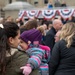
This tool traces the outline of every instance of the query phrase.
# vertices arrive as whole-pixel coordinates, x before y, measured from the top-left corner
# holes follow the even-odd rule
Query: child
[[[29,56],[30,57],[28,61],[26,66],[20,68],[23,69],[23,74],[25,75],[29,75],[33,69],[39,68],[41,70],[39,70],[41,74],[42,75],[48,75],[48,66],[47,62],[49,62],[47,60],[49,56],[48,56],[50,51],[49,47],[45,46],[39,44],[41,40],[42,36],[41,32],[39,30],[35,29],[31,29],[31,30],[23,32],[20,37],[21,41],[20,45],[22,49],[26,50],[26,52]]]
[[[17,47],[20,41],[19,36],[20,38],[20,30],[16,23],[12,22],[5,22],[7,23],[2,24],[4,25],[0,24],[0,75],[23,75],[21,69],[20,71],[20,67],[25,65],[25,63],[26,65],[29,58],[26,53],[23,52],[18,50]],[[38,73],[39,70],[37,69],[33,71],[32,72],[30,75],[39,75],[39,71]]]

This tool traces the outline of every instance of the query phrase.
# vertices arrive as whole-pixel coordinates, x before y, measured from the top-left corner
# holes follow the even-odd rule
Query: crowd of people
[[[59,18],[55,18],[52,20],[43,20],[41,19],[39,20],[33,17],[33,18],[26,21],[27,20],[21,19],[23,20],[17,19],[14,22],[14,19],[10,16],[9,16],[5,19],[0,18],[0,75],[75,75],[75,41],[75,23],[74,19],[68,19],[64,22],[65,21]]]

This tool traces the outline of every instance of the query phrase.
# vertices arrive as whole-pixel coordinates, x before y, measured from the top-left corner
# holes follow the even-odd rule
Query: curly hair
[[[66,45],[68,49],[70,47],[73,42],[73,38],[75,37],[75,23],[71,22],[70,22],[68,23],[67,23],[62,27],[60,36],[60,40],[63,39],[66,41],[67,45]]]

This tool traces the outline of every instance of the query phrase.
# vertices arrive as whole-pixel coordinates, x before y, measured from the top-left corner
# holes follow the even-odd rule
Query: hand
[[[23,70],[23,74],[25,75],[29,75],[32,71],[32,68],[29,66],[22,66],[24,67],[19,68]]]

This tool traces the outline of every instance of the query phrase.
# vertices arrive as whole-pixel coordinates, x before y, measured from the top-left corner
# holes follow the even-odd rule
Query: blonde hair
[[[73,37],[75,36],[75,23],[71,22],[69,23],[67,23],[62,27],[60,36],[60,40],[63,39],[66,41],[67,45],[66,45],[68,49],[70,47],[73,41]]]
[[[37,26],[37,30],[38,30],[43,34],[41,35],[45,35],[44,31],[44,27],[43,26],[39,26],[38,28]]]

